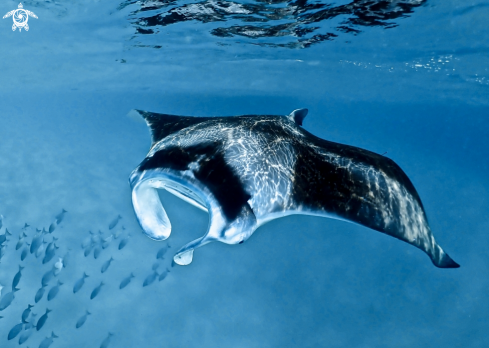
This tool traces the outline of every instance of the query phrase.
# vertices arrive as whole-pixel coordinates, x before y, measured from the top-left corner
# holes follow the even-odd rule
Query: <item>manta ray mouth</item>
[[[208,213],[205,203],[197,193],[189,187],[179,183],[169,180],[160,179],[156,184],[159,185],[154,187],[156,188],[163,189],[196,207]]]
[[[130,180],[132,188],[132,200],[135,213],[139,223],[145,233],[149,238],[160,241],[165,240],[171,235],[171,223],[162,204],[158,194],[158,189],[164,189],[183,200],[206,212],[208,212],[205,202],[197,190],[182,180],[166,174],[155,172],[147,172],[142,177],[133,172]]]

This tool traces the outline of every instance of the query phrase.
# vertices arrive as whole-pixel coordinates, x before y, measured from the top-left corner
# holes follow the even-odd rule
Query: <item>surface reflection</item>
[[[126,0],[120,5],[119,10],[134,4],[138,8],[131,12],[130,20],[136,29],[136,33],[142,35],[157,34],[161,27],[188,21],[197,21],[203,23],[219,22],[218,27],[209,30],[212,35],[223,38],[236,37],[247,39],[246,42],[258,45],[275,47],[306,48],[316,43],[333,40],[342,34],[357,35],[366,27],[377,27],[392,28],[398,26],[396,19],[406,17],[413,12],[415,8],[421,6],[427,0],[396,0],[386,1],[356,0],[346,4],[325,3],[318,1],[309,1],[305,0],[289,1],[273,0],[269,1],[257,0],[244,3],[229,1],[210,0],[197,2],[191,2],[172,0],[148,0],[144,1]],[[284,42],[283,38],[289,39]]]

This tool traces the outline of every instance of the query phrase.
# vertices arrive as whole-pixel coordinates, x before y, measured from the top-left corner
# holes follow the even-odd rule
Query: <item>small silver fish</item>
[[[37,250],[35,254],[36,258],[39,258],[41,256],[45,249],[47,244],[47,241],[43,241],[43,242]]]
[[[53,221],[49,227],[49,228],[48,232],[50,233],[54,232],[55,228],[56,230],[57,224],[57,220],[54,221],[54,223]]]
[[[26,235],[25,232],[21,232],[19,236],[19,239],[16,245],[16,250],[20,249],[24,243]]]
[[[54,237],[53,240],[46,248],[45,255],[42,262],[44,264],[50,261],[55,255],[55,253],[58,248],[55,243],[56,239]]]
[[[43,275],[41,284],[43,285],[47,285],[50,281],[55,275],[54,270],[54,268],[52,268]]]
[[[28,323],[26,325],[23,332],[22,333],[19,338],[19,345],[21,345],[29,339],[33,332],[32,328],[28,329],[27,328]]]
[[[73,293],[75,293],[79,291],[82,287],[84,285],[85,279],[85,278],[89,277],[85,272],[82,277],[76,282],[73,288]]]
[[[164,257],[164,256],[170,247],[169,245],[162,247],[158,252],[156,256],[157,259],[162,259],[163,261]]]
[[[13,288],[12,291],[4,295],[0,300],[0,312],[10,306],[12,302],[15,298],[15,292],[19,291],[21,289]]]
[[[37,233],[33,238],[30,247],[30,253],[32,254],[36,252],[41,245],[43,241],[43,234],[41,233]]]
[[[102,248],[105,249],[109,246],[111,241],[112,241],[113,237],[112,233],[111,235],[103,239],[102,244]]]
[[[76,324],[76,327],[77,329],[84,325],[85,321],[86,322],[88,315],[92,315],[91,314],[87,309],[86,312],[83,316],[79,318]]]
[[[53,286],[48,293],[47,300],[50,301],[56,297],[59,291],[59,287],[64,284],[62,282],[58,280],[57,285]]]
[[[64,218],[64,215],[68,212],[64,209],[62,209],[62,212],[57,215],[56,214],[55,220],[57,223],[58,224],[62,222]]]
[[[86,249],[92,242],[92,240],[91,236],[88,236],[82,243],[81,245],[82,249]]]
[[[145,287],[152,284],[158,276],[158,274],[155,270],[153,273],[146,277],[146,278],[143,283],[143,287]]]
[[[166,271],[162,272],[159,276],[158,280],[161,281],[165,279],[169,273],[170,272],[167,268]]]
[[[48,318],[48,313],[49,313],[52,311],[46,308],[46,312],[40,317],[36,325],[36,330],[39,331],[44,325]]]
[[[96,244],[92,243],[84,250],[84,256],[87,257],[92,251],[95,245]]]
[[[111,264],[111,263],[114,259],[112,257],[104,263],[101,268],[101,273],[105,273]]]
[[[54,339],[59,337],[53,332],[52,332],[51,336],[44,339],[39,346],[39,348],[47,348],[53,343]]]
[[[8,340],[11,340],[15,338],[22,330],[24,323],[22,322],[18,324],[17,324],[9,331],[8,336]]]
[[[100,255],[102,250],[100,246],[96,246],[98,247],[95,247],[94,252],[94,258],[97,259],[98,259],[98,258]]]
[[[122,218],[119,214],[109,225],[109,230],[111,230],[117,225],[119,221]]]
[[[106,285],[102,282],[101,281],[100,285],[99,285],[95,288],[94,289],[91,294],[90,297],[90,299],[94,299],[100,292],[101,289],[103,285]]]
[[[100,347],[101,348],[107,348],[109,346],[111,339],[111,338],[113,335],[113,334],[109,332],[108,335],[101,344]]]
[[[63,267],[66,268],[71,262],[71,252],[70,254],[71,249],[69,247],[68,250],[64,255],[62,259],[63,259]]]
[[[36,293],[35,298],[35,303],[38,303],[42,298],[45,292],[45,288],[47,287],[47,284],[43,284],[41,288],[40,287]]]
[[[29,249],[30,248],[26,247],[22,250],[21,257],[21,261],[25,260],[26,256],[27,257],[29,253]]]
[[[13,279],[12,286],[12,288],[16,288],[20,281],[22,275],[21,272],[21,271],[25,268],[20,265],[19,264],[19,269],[17,273],[15,275]]]
[[[31,312],[31,308],[32,308],[35,306],[28,304],[28,307],[23,311],[22,316],[22,322],[27,322],[27,320]]]
[[[58,258],[58,260],[54,265],[54,271],[56,277],[59,273],[60,273],[64,266],[63,260],[62,258]]]
[[[123,240],[122,238],[121,242],[119,244],[119,245],[118,249],[120,250],[124,248],[127,244],[131,235],[126,236]]]
[[[125,288],[131,281],[135,276],[134,276],[132,272],[130,275],[122,280],[119,287],[121,289]]]

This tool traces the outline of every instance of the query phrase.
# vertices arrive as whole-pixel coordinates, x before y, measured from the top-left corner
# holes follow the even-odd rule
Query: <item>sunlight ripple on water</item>
[[[212,35],[222,38],[230,38],[235,37],[243,39],[252,44],[273,47],[306,48],[314,44],[324,41],[331,41],[343,34],[357,35],[362,32],[364,27],[374,27],[392,28],[399,25],[397,20],[412,14],[416,8],[422,5],[427,0],[403,0],[375,2],[366,0],[356,0],[346,4],[324,3],[320,1],[261,1],[241,2],[210,0],[197,2],[179,1],[160,1],[156,0],[144,1],[127,0],[120,5],[120,10],[130,5],[136,5],[130,16],[130,20],[139,35],[157,34],[161,31],[161,27],[178,24],[188,21],[194,21],[202,24],[215,23],[212,29],[208,29]],[[338,23],[332,21],[337,18],[342,18]],[[210,26],[203,26],[204,31]],[[284,36],[288,41],[283,42]]]

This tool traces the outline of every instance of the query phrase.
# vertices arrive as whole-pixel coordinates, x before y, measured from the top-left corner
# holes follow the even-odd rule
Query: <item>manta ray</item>
[[[250,115],[223,117],[197,117],[179,116],[135,110],[146,122],[150,129],[152,142],[149,153],[130,175],[129,181],[132,191],[132,202],[137,219],[145,234],[155,240],[166,240],[171,234],[171,224],[158,195],[157,189],[164,189],[210,214],[209,225],[205,235],[187,244],[177,251],[173,259],[176,264],[187,265],[192,262],[194,249],[216,240],[228,244],[240,244],[247,240],[257,228],[274,219],[295,214],[303,214],[338,219],[358,224],[394,237],[421,249],[428,255],[435,266],[442,268],[455,268],[459,267],[436,242],[431,230],[420,198],[410,179],[393,160],[370,151],[321,139],[301,127],[308,109],[298,109],[286,116],[268,115]]]

